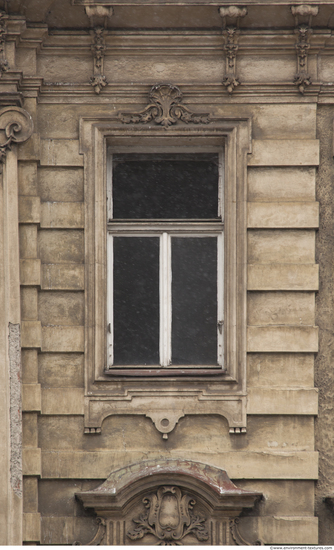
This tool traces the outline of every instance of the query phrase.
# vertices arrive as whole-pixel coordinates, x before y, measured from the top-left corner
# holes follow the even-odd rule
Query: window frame
[[[211,116],[210,124],[179,122],[167,129],[154,123],[123,122],[117,112],[111,115],[88,116],[80,120],[80,152],[83,156],[85,199],[85,394],[84,424],[86,433],[99,433],[104,419],[110,415],[127,414],[143,415],[150,417],[159,431],[165,435],[174,428],[180,417],[190,414],[214,414],[226,417],[231,433],[246,431],[246,357],[247,329],[246,325],[247,277],[247,156],[251,151],[251,119]],[[176,153],[182,145],[202,147],[225,144],[225,288],[229,288],[225,295],[225,352],[227,372],[214,377],[200,374],[176,378],[170,375],[158,377],[146,374],[134,379],[124,376],[111,376],[106,374],[107,336],[106,294],[107,274],[106,224],[107,170],[107,147],[113,146],[139,149],[145,138],[145,149],[156,146],[157,141],[167,147],[174,146]],[[168,425],[160,423],[167,415]]]
[[[119,220],[113,218],[113,193],[112,180],[113,154],[118,153],[129,153],[129,148],[124,150],[117,147],[108,147],[107,152],[107,254],[108,261],[107,272],[107,323],[108,327],[107,344],[107,356],[106,374],[120,374],[130,376],[140,376],[142,369],[149,369],[151,374],[160,377],[162,368],[165,376],[167,368],[171,370],[170,374],[187,376],[200,373],[209,375],[220,374],[226,371],[224,356],[224,301],[224,165],[224,148],[216,147],[206,153],[217,154],[218,160],[217,201],[218,206],[217,218],[208,220],[200,218],[196,220],[187,218],[168,220],[162,218],[158,220],[142,220],[130,219]],[[159,237],[159,283],[160,291],[159,306],[160,327],[159,348],[160,364],[155,366],[135,365],[120,366],[113,363],[113,342],[114,338],[113,305],[113,241],[116,236],[135,236]],[[172,237],[186,238],[191,237],[217,237],[217,365],[171,365],[172,335],[171,243]],[[178,153],[201,153],[203,149],[193,146],[183,148]],[[167,148],[163,147],[158,150],[151,148],[145,152],[154,155],[171,152]],[[135,149],[131,148],[131,153],[138,153]]]

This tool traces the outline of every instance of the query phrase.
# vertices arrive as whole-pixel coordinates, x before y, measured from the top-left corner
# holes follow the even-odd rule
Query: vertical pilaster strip
[[[22,142],[29,138],[33,129],[31,118],[24,110],[16,107],[8,107],[0,111],[0,125],[3,134],[0,158],[3,162],[3,169],[0,199],[0,277],[1,281],[0,302],[1,317],[0,324],[0,348],[3,359],[0,372],[2,429],[1,434],[3,457],[0,463],[0,480],[2,491],[0,506],[0,545],[21,545],[23,525],[22,488],[22,454],[21,370],[20,325],[21,321],[20,308],[20,279],[18,209],[18,175],[16,143]]]
[[[8,500],[7,519],[8,523],[7,540],[7,545],[22,545],[22,520],[23,516],[22,489],[22,450],[21,446],[22,436],[21,386],[20,316],[19,248],[18,217],[18,189],[17,166],[17,153],[14,149],[8,152],[3,172],[3,188],[4,198],[3,205],[4,227],[4,238],[3,247],[4,251],[5,293],[3,311],[7,310],[6,321],[6,329],[8,341],[7,351],[9,375],[7,374],[9,415],[8,435],[9,453],[9,469],[7,473],[8,493]]]

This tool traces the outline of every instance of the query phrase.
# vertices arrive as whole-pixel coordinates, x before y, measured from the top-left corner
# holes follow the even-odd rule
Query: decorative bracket
[[[240,32],[239,29],[240,18],[244,17],[247,13],[247,9],[234,6],[230,6],[228,7],[219,7],[219,13],[223,20],[223,33],[225,37],[225,42],[224,49],[226,52],[226,74],[223,80],[223,84],[227,89],[228,93],[232,94],[234,88],[240,85],[240,82],[236,75],[236,59],[238,48],[238,40]],[[232,25],[226,26],[227,18],[235,20],[236,26]]]
[[[296,44],[297,58],[297,73],[294,78],[294,82],[298,87],[299,91],[303,96],[307,87],[311,85],[312,81],[310,76],[308,73],[308,51],[310,47],[310,36],[312,33],[311,23],[312,21],[312,17],[318,15],[318,6],[302,5],[291,6],[291,11],[295,18],[295,26],[296,24],[295,32],[298,36],[298,40]],[[305,21],[299,25],[301,17],[303,20],[307,19],[307,24]]]
[[[124,124],[135,123],[147,123],[151,121],[161,125],[166,129],[172,125],[176,124],[179,120],[186,123],[203,124],[207,124],[211,121],[208,113],[195,113],[189,110],[188,108],[181,104],[183,96],[181,91],[177,86],[169,85],[159,84],[152,87],[149,94],[149,103],[143,111],[132,113],[121,113],[117,116]]]
[[[257,540],[254,542],[250,542],[243,538],[240,533],[238,527],[239,522],[240,524],[240,517],[239,519],[238,517],[231,520],[230,521],[230,528],[231,536],[235,544],[235,545],[246,546],[263,545],[263,543],[261,540]]]
[[[95,6],[85,6],[86,13],[90,20],[90,23],[93,28],[94,41],[91,48],[94,55],[93,68],[93,75],[90,79],[90,83],[94,89],[95,93],[99,94],[103,88],[108,85],[108,83],[104,74],[104,57],[106,48],[104,36],[104,33],[107,27],[107,23],[113,14],[113,9],[114,8],[100,5]]]
[[[178,422],[184,415],[184,411],[177,411],[173,410],[172,412],[167,411],[155,412],[147,413],[146,416],[152,420],[156,428],[162,435],[163,439],[168,439],[168,435],[175,427]]]
[[[13,144],[25,142],[31,135],[33,131],[33,122],[31,117],[24,109],[17,107],[8,107],[0,111],[0,162],[4,162],[7,152],[10,151]]]
[[[5,12],[1,11],[0,12],[0,78],[2,77],[3,73],[9,70],[9,67],[8,62],[5,58],[5,50],[6,28],[6,22],[8,18],[8,16]]]
[[[87,543],[82,543],[78,541],[74,541],[73,545],[86,545],[84,546],[93,545],[101,545],[105,536],[106,530],[106,523],[105,519],[101,517],[97,517],[96,520],[98,527],[97,531],[95,535],[91,541]]]

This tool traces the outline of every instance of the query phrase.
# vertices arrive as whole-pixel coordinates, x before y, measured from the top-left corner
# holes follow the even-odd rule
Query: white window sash
[[[171,227],[169,232],[165,231],[156,232],[153,228],[150,233],[147,227],[137,225],[136,229],[130,229],[124,224],[115,231],[108,231],[108,302],[107,306],[108,324],[108,368],[112,367],[114,359],[113,354],[113,340],[114,336],[113,319],[113,238],[118,236],[139,237],[160,237],[159,269],[160,323],[159,347],[160,351],[160,366],[167,367],[171,365],[172,345],[171,335],[172,329],[172,292],[171,237],[177,237],[185,238],[194,237],[198,238],[209,237],[217,238],[217,361],[218,365],[224,366],[224,235],[223,231],[202,231],[190,229],[188,233],[185,228],[181,232],[179,228]],[[196,368],[203,368],[203,365],[196,365]],[[178,364],[178,368],[183,367]]]

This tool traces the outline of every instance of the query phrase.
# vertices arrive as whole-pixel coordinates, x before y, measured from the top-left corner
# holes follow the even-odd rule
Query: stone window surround
[[[166,440],[180,418],[188,414],[218,414],[227,418],[230,433],[246,432],[246,344],[247,218],[246,214],[247,172],[247,153],[251,153],[251,124],[249,119],[211,117],[208,124],[189,124],[180,122],[166,129],[152,123],[126,124],[116,114],[109,117],[85,117],[80,120],[80,151],[84,156],[85,210],[85,433],[100,433],[103,420],[110,415],[138,414],[149,417]],[[188,143],[190,153],[192,144],[196,147],[202,144],[224,144],[225,150],[225,364],[228,372],[215,377],[201,376],[170,378],[145,377],[133,379],[122,377],[111,377],[105,374],[107,354],[107,324],[106,309],[107,305],[106,196],[107,147],[114,144],[131,147],[145,143],[145,149],[158,143],[164,145],[177,140],[177,144]]]

